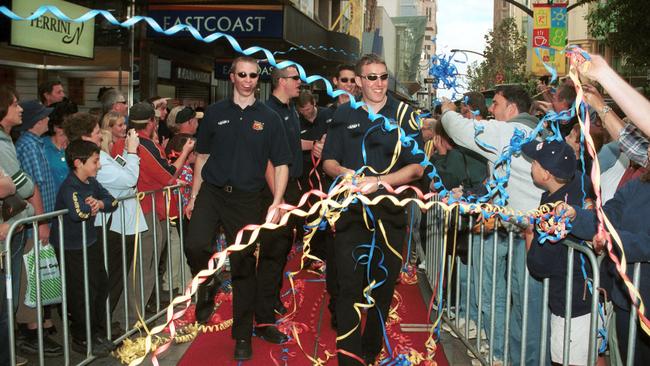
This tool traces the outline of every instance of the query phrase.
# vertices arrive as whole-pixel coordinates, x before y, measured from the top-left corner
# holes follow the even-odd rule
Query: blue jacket
[[[549,307],[552,313],[558,316],[565,317],[565,301],[568,248],[560,241],[556,243],[547,242],[540,244],[538,240],[539,236],[535,231],[535,237],[527,256],[527,263],[530,274],[539,279],[549,278]],[[588,290],[586,296],[583,300],[585,281],[582,269],[581,253],[574,250],[574,258],[572,278],[572,292],[571,317],[577,317],[590,313],[591,297]],[[574,179],[552,194],[545,192],[542,196],[540,204],[552,203],[559,201],[565,201],[570,204],[581,207],[583,195],[580,174],[575,174]],[[588,198],[593,196],[590,181],[585,180],[585,190]],[[587,259],[585,258],[585,269],[590,278],[592,270]],[[568,240],[577,243],[581,241],[569,235]]]
[[[104,207],[103,212],[112,212],[117,208],[118,203],[110,193],[103,187],[99,184],[95,178],[88,178],[88,183],[82,182],[74,173],[70,173],[59,189],[55,206],[55,210],[68,209],[69,213],[63,216],[63,237],[64,241],[63,245],[65,250],[77,250],[82,249],[83,242],[82,237],[82,225],[86,224],[86,247],[90,246],[97,241],[96,229],[93,224],[95,216],[92,215],[90,206],[84,202],[89,195],[104,202]],[[53,220],[50,238],[51,243],[57,247],[60,247],[59,238],[59,227],[58,220]]]
[[[650,183],[642,182],[638,178],[629,182],[617,191],[613,198],[605,203],[603,207],[606,215],[616,229],[621,239],[627,262],[627,274],[631,280],[633,276],[633,264],[641,262],[640,282],[639,291],[642,298],[646,301],[650,298],[650,252],[650,226],[648,222],[650,195]],[[573,223],[572,234],[586,240],[592,239],[596,232],[597,226],[597,217],[593,211],[580,209],[576,207],[577,215]],[[614,282],[611,294],[612,301],[618,306],[624,309],[630,309],[630,299],[623,281],[615,274],[617,280]],[[620,254],[614,245],[615,250],[620,259]],[[650,314],[646,307],[646,317]]]

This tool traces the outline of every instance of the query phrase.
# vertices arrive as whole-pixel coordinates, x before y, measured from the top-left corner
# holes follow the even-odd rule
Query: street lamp
[[[461,49],[451,49],[450,51],[453,53],[459,52],[464,53],[470,53],[475,54],[486,58],[488,57],[484,54],[476,51]]]

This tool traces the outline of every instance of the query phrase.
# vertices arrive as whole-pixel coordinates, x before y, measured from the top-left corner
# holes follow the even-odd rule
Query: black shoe
[[[57,357],[63,355],[63,350],[62,346],[50,338],[49,336],[45,335],[43,339],[43,345],[44,355],[47,357]],[[38,338],[36,337],[28,337],[20,344],[20,350],[25,353],[34,355],[39,353]]]
[[[274,306],[274,310],[277,314],[282,315],[282,316],[287,314],[288,310],[281,301],[277,301]]]
[[[243,361],[251,359],[252,355],[252,349],[251,340],[239,339],[235,341],[234,360]]]
[[[208,323],[214,310],[214,299],[221,285],[221,281],[217,276],[213,276],[198,286],[196,303],[195,314],[197,322],[204,324]]]
[[[288,341],[288,336],[281,332],[274,326],[267,326],[263,327],[255,327],[255,335],[259,337],[268,342],[276,344],[280,344],[284,343]]]
[[[91,353],[98,357],[105,357],[109,355],[111,351],[115,348],[113,344],[105,338],[101,337],[97,337],[93,340]],[[82,340],[74,338],[72,338],[71,346],[72,350],[79,353],[83,355],[87,355],[87,344],[86,340]]]

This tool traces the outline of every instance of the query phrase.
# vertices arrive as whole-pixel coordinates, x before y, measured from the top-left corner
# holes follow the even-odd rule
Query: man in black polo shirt
[[[382,327],[387,317],[402,259],[397,253],[401,253],[406,224],[405,210],[384,200],[377,205],[368,207],[374,219],[375,233],[375,245],[371,259],[358,261],[360,256],[371,254],[368,245],[372,240],[373,233],[366,228],[361,204],[352,203],[336,222],[335,253],[338,276],[339,295],[335,304],[338,321],[337,334],[337,348],[362,358],[367,364],[373,363],[382,348]],[[339,107],[335,112],[323,153],[325,172],[332,177],[354,175],[362,166],[370,166],[376,171],[364,170],[365,178],[357,177],[357,185],[365,188],[365,194],[371,198],[386,191],[380,191],[382,182],[397,187],[419,179],[423,173],[423,168],[419,164],[423,158],[422,154],[414,155],[404,146],[397,154],[395,149],[399,142],[397,129],[389,133],[376,127],[364,138],[369,129],[385,122],[381,119],[371,122],[364,107],[354,110],[349,103]],[[422,142],[415,120],[415,113],[410,107],[387,96],[388,76],[386,64],[379,56],[371,54],[361,57],[356,66],[356,83],[361,88],[363,102],[375,112],[382,114],[401,126],[407,135],[413,135],[421,148]],[[354,303],[368,303],[367,299],[362,295],[367,266],[370,266],[368,283],[375,283],[375,287],[370,294],[376,305],[368,311],[364,331],[354,307]],[[340,352],[338,356],[339,365],[359,365],[357,360]],[[362,145],[365,144],[365,163]],[[396,153],[396,160],[391,164]],[[383,265],[378,264],[383,258]]]
[[[197,136],[195,172],[191,199],[188,203],[187,212],[191,216],[185,250],[193,275],[207,267],[207,260],[212,254],[213,239],[219,226],[223,225],[228,243],[234,243],[237,232],[247,224],[259,223],[262,217],[261,192],[266,184],[265,173],[268,161],[272,164],[274,180],[273,201],[267,212],[276,212],[270,221],[277,223],[281,213],[275,208],[281,203],[288,177],[288,165],[292,159],[282,122],[277,114],[255,99],[254,93],[256,89],[259,71],[256,60],[250,57],[239,57],[233,61],[229,78],[234,83],[234,94],[232,99],[225,99],[208,107]],[[271,275],[262,270],[262,262],[256,270],[255,245],[230,254],[233,295],[233,322],[232,335],[236,342],[234,356],[236,360],[250,359],[252,355],[251,339],[258,298],[259,280]],[[214,306],[214,298],[219,286],[219,280],[214,276],[199,286],[197,297],[196,312],[197,321],[204,323],[210,319]],[[256,327],[256,334],[273,343],[283,343],[287,337],[272,326]],[[242,241],[247,242],[247,234]]]
[[[274,68],[271,75],[273,87],[273,92],[266,104],[280,116],[288,139],[292,158],[289,168],[289,178],[284,195],[284,203],[296,205],[301,197],[300,180],[302,173],[302,152],[300,136],[300,125],[299,116],[292,99],[299,95],[301,82],[297,68],[292,66],[281,69]],[[260,283],[262,293],[257,322],[276,323],[275,312],[283,314],[287,311],[280,299],[284,268],[286,264],[287,256],[292,246],[293,238],[293,230],[297,228],[297,234],[301,237],[303,220],[293,215],[286,226],[270,231],[264,231],[259,239],[263,244],[259,255],[266,260],[259,265],[271,275]],[[271,197],[270,193],[275,186],[269,170],[267,168],[267,179],[270,191],[266,189],[265,205],[271,203]]]

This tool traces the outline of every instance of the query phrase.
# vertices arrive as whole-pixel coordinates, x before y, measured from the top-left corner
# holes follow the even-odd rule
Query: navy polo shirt
[[[278,114],[282,120],[282,124],[288,139],[289,147],[292,154],[291,162],[289,168],[289,176],[292,178],[299,178],[302,174],[302,151],[300,133],[300,124],[299,115],[293,103],[285,104],[272,94],[266,104],[266,105]]]
[[[390,164],[397,144],[400,144],[397,128],[387,133],[380,127],[374,127],[384,123],[384,119],[378,119],[373,122],[369,120],[367,111],[362,108],[354,109],[347,103],[338,107],[334,114],[328,133],[323,153],[323,160],[335,160],[343,167],[356,170],[365,165],[373,167],[376,171],[381,172],[387,168]],[[419,129],[415,121],[416,114],[411,107],[389,96],[386,104],[378,113],[394,121],[401,121],[401,127],[407,135],[411,135],[417,143],[419,148],[423,150],[423,143]],[[410,148],[402,147],[398,159],[389,172],[394,172],[407,165],[422,162],[424,154],[413,155]],[[362,143],[365,143],[366,161],[364,164]],[[365,134],[370,128],[374,129],[364,138]],[[366,171],[366,175],[375,175],[371,171]]]
[[[243,191],[258,192],[262,190],[266,184],[265,172],[269,159],[274,166],[286,165],[291,162],[291,155],[285,131],[282,127],[282,122],[276,113],[259,101],[243,109],[230,99],[225,99],[209,106],[206,110],[197,135],[196,150],[198,154],[211,154],[202,170],[202,178],[207,182],[219,187],[230,185]]]

